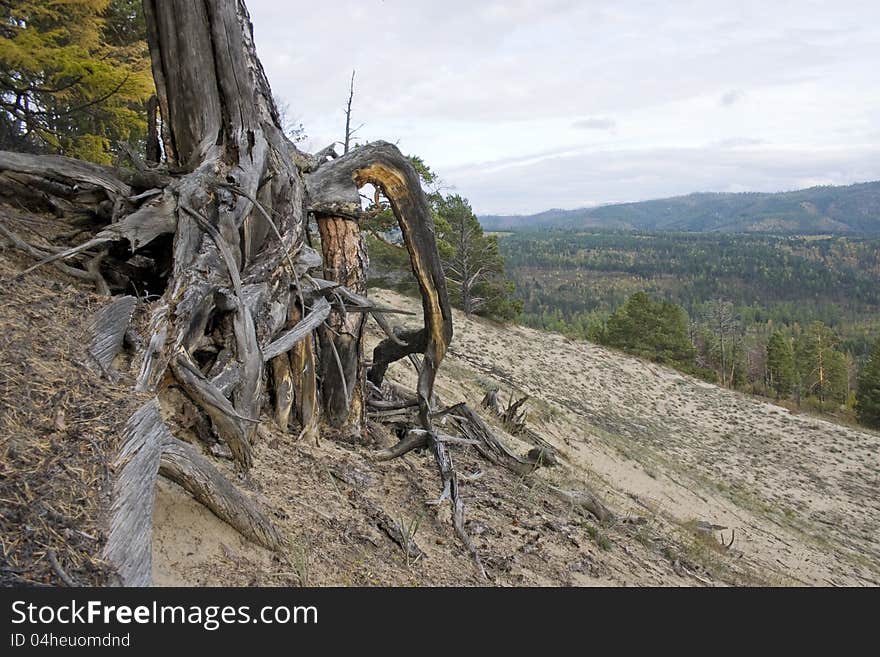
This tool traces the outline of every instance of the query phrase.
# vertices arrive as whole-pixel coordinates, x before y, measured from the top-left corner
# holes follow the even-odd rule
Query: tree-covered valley
[[[852,414],[857,405],[860,371],[868,360],[880,330],[880,239],[834,236],[784,236],[720,233],[582,231],[562,230],[502,232],[499,245],[523,308],[520,323],[611,346],[660,362],[729,387],[843,415]]]

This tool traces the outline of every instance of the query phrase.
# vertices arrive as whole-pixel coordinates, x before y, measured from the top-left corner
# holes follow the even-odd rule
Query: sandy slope
[[[465,447],[454,452],[459,472],[483,474],[463,485],[471,531],[494,585],[606,585],[793,584],[876,585],[880,580],[880,436],[801,415],[590,344],[520,327],[503,327],[455,314],[455,339],[441,369],[437,388],[444,404],[466,401],[475,407],[488,388],[531,394],[529,424],[559,449],[565,459],[563,468],[541,471],[542,480],[574,488],[586,486],[601,494],[620,516],[641,515],[648,524],[603,526],[574,512],[537,486],[529,489],[510,474],[487,465]],[[475,568],[452,534],[446,508],[427,504],[437,493],[438,480],[431,459],[415,454],[389,464],[372,461],[369,447],[335,444],[305,445],[264,425],[254,473],[244,485],[273,510],[292,547],[287,553],[273,556],[247,545],[170,485],[163,488],[157,513],[155,572],[157,583],[246,584],[481,584]],[[398,523],[415,528],[414,538],[425,557],[408,560],[370,515],[371,505],[379,507]],[[417,309],[417,302],[384,290],[371,294],[389,305]],[[410,386],[415,381],[411,366],[399,362],[389,376]],[[719,531],[699,531],[700,522],[723,526],[726,541],[735,530],[734,548],[722,549]],[[505,434],[505,439],[521,453],[531,446]]]
[[[779,580],[817,584],[878,584],[880,573],[880,437],[876,433],[856,430],[804,415],[794,415],[781,408],[594,345],[521,327],[503,329],[480,320],[468,321],[456,316],[456,334],[444,383],[455,366],[500,385],[530,394],[547,403],[545,414],[551,417],[544,430],[586,474],[598,477],[621,498],[636,497],[660,514],[678,521],[703,520],[736,529],[736,547],[766,573],[778,573]],[[381,293],[384,302],[402,303],[395,295]]]

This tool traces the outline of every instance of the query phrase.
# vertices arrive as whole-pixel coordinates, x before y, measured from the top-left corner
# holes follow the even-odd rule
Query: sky
[[[698,191],[778,191],[880,179],[880,3],[876,1],[699,0],[655,2],[635,0],[326,0],[301,6],[282,0],[248,0],[257,48],[273,90],[305,128],[310,152],[342,139],[350,74],[356,69],[353,119],[361,139],[394,141],[404,153],[419,155],[439,174],[448,190],[467,197],[478,214],[526,214],[553,208],[573,208],[678,195]]]

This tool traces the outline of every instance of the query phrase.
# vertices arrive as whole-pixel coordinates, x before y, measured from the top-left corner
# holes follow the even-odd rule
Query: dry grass
[[[97,556],[104,541],[104,516],[111,479],[110,462],[116,452],[120,426],[128,416],[133,399],[125,380],[114,386],[97,375],[89,365],[85,348],[88,323],[93,312],[107,300],[89,293],[53,269],[38,271],[20,280],[10,279],[31,261],[9,250],[0,255],[0,474],[0,584],[62,584],[64,576],[78,584],[100,584],[106,579],[107,567]],[[29,226],[17,225],[23,234]],[[8,221],[8,212],[0,220]]]

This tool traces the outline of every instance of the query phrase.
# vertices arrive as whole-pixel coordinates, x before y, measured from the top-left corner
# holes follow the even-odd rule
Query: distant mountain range
[[[802,234],[847,234],[880,235],[880,181],[842,186],[825,186],[780,193],[699,193],[663,199],[601,206],[571,210],[554,209],[531,215],[486,215],[478,218],[486,230],[520,230],[550,228],[599,228],[660,231],[789,233]]]

